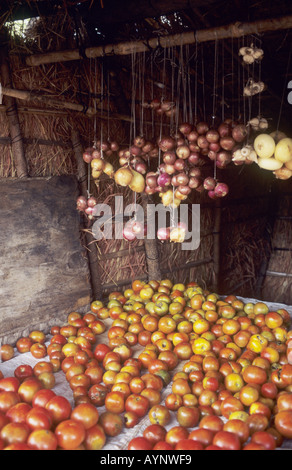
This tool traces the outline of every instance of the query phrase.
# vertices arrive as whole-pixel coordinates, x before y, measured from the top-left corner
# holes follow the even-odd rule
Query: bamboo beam
[[[264,33],[264,32],[292,29],[292,14],[278,18],[268,19],[253,22],[243,23],[238,22],[216,28],[209,28],[196,31],[185,32],[180,34],[170,35],[159,37],[154,37],[146,40],[123,42],[116,44],[86,48],[84,52],[85,56],[77,49],[31,55],[26,58],[26,64],[30,66],[37,66],[45,64],[78,60],[84,59],[84,57],[93,58],[115,55],[128,55],[134,52],[145,52],[159,47],[166,48],[174,46],[182,46],[197,43],[201,43],[230,38],[239,38],[247,35]]]
[[[2,87],[2,94],[5,96],[17,99],[29,101],[39,101],[59,108],[63,108],[74,111],[81,112],[85,114],[93,117],[96,113],[94,108],[90,107],[87,108],[80,104],[71,102],[65,101],[48,96],[25,90],[19,90],[11,88],[6,87]]]
[[[17,105],[13,97],[6,97],[6,104],[7,106],[6,110],[6,114],[8,121],[9,125],[9,129],[11,140],[11,144],[13,156],[15,163],[16,171],[18,178],[28,177],[28,169],[25,154],[20,125],[17,108]],[[2,80],[6,85],[11,86],[11,77],[7,51],[6,48],[1,48],[0,53],[0,68],[1,76]]]

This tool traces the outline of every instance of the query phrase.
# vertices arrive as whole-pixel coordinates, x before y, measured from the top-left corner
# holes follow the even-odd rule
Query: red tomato
[[[97,406],[102,406],[104,405],[106,396],[107,396],[108,390],[106,386],[102,384],[94,384],[93,386],[89,388],[88,393],[88,395],[92,403]]]
[[[71,419],[72,419],[82,424],[86,430],[97,424],[99,417],[99,413],[97,409],[93,404],[87,403],[84,403],[77,405],[73,410],[71,414]]]
[[[179,426],[173,426],[167,433],[165,437],[165,441],[169,444],[173,446],[174,446],[180,441],[184,439],[188,439],[189,437],[189,432],[185,427]]]
[[[42,389],[38,391],[37,391],[33,398],[32,405],[34,406],[45,407],[46,405],[50,399],[56,396],[56,394],[53,390],[47,389]]]
[[[107,353],[109,353],[111,350],[109,346],[105,344],[101,343],[102,344],[98,344],[94,350],[94,356],[98,361],[99,362],[103,362],[104,359]]]
[[[0,412],[1,412],[5,414],[11,407],[15,405],[21,401],[20,397],[17,392],[9,391],[3,391],[1,392],[0,393]]]
[[[37,378],[33,377],[32,378],[28,378],[23,381],[18,390],[18,393],[22,401],[29,403],[32,403],[34,395],[40,390],[43,388],[41,383]]]
[[[276,446],[276,444],[275,440],[273,436],[267,432],[263,431],[258,431],[253,434],[251,438],[251,443],[255,443],[259,445],[264,447],[267,450],[275,450]]]
[[[66,450],[73,450],[79,447],[84,440],[86,435],[86,431],[83,425],[79,422],[75,421],[71,419],[68,419],[63,421],[58,424],[55,430],[55,435],[57,438],[58,446]]]
[[[56,450],[58,445],[57,437],[55,435],[52,431],[43,429],[39,429],[34,431],[28,436],[27,443],[30,449],[37,450]]]
[[[154,445],[158,443],[159,442],[164,440],[167,432],[164,426],[157,424],[151,424],[144,430],[143,435],[144,438]]]
[[[108,392],[105,398],[105,406],[107,410],[116,413],[121,413],[125,411],[125,402],[124,395],[120,392]]]
[[[99,423],[103,428],[107,436],[117,436],[122,430],[124,421],[122,415],[118,414],[107,411],[100,415],[99,422]]]
[[[56,424],[60,423],[62,421],[69,419],[70,416],[72,411],[72,408],[70,403],[65,397],[56,395],[48,401],[45,407],[51,414],[53,419],[53,423]]]
[[[173,450],[173,446],[172,446],[164,441],[160,441],[154,445],[153,450],[160,450],[158,451],[165,450]]]
[[[239,419],[231,419],[224,423],[223,430],[226,431],[236,434],[239,438],[242,444],[246,442],[249,438],[250,436],[250,432],[249,427],[247,423]]]
[[[10,418],[8,417],[4,414],[0,412],[0,430],[7,424],[10,422]]]
[[[20,381],[18,378],[14,377],[8,377],[0,379],[0,391],[12,391],[17,392],[20,385]]]
[[[14,356],[14,349],[11,345],[7,344],[3,344],[0,348],[0,362],[4,362],[9,360],[13,358]]]
[[[206,447],[212,444],[215,433],[212,431],[208,429],[201,428],[197,428],[190,432],[189,437],[189,439],[191,439],[202,444],[205,448]]]
[[[26,417],[26,423],[29,427],[31,430],[35,430],[40,429],[49,430],[52,426],[52,416],[51,414],[46,408],[35,406],[28,413]]]
[[[0,436],[3,441],[4,441],[6,445],[15,444],[19,444],[26,443],[28,437],[30,432],[28,427],[26,424],[22,423],[15,423],[11,422],[4,426],[1,430]]]
[[[152,450],[153,448],[153,446],[146,438],[142,437],[135,437],[129,442],[128,446],[128,450]]]
[[[25,364],[17,367],[14,371],[14,373],[15,377],[22,381],[25,379],[34,375],[33,369],[30,365],[26,364]]]
[[[104,431],[101,425],[97,424],[96,425],[87,430],[86,429],[86,434],[84,442],[85,449],[88,450],[100,450],[104,447],[106,440],[106,436]]]
[[[26,403],[20,402],[13,406],[7,411],[6,415],[9,419],[11,422],[20,423],[25,423],[26,421],[26,417],[28,413],[32,408],[28,403]]]
[[[218,416],[214,415],[207,415],[203,417],[200,422],[199,425],[200,428],[208,429],[215,433],[222,430],[224,425],[224,423],[222,419]]]
[[[275,426],[276,428],[285,438],[292,439],[292,410],[285,410],[278,412],[275,416]]]
[[[184,439],[180,441],[175,445],[175,450],[204,450],[204,448],[202,444],[193,440],[189,439]]]
[[[213,439],[213,445],[215,445],[219,447],[224,450],[240,450],[241,448],[241,443],[239,437],[234,433],[222,430],[216,433]]]
[[[128,396],[125,402],[125,410],[128,411],[132,411],[136,413],[140,418],[146,415],[149,408],[149,400],[145,397],[141,395],[136,394],[132,394]]]

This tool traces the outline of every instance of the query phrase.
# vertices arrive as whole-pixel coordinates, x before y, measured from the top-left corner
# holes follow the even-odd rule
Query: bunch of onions
[[[86,214],[90,220],[93,218],[94,208],[97,204],[97,200],[96,198],[92,196],[87,199],[86,197],[81,195],[77,199],[77,210]]]
[[[141,222],[134,219],[132,219],[126,223],[123,229],[123,238],[128,241],[133,241],[137,239],[138,238],[144,237],[145,233],[145,229],[147,232],[147,227],[144,226]]]

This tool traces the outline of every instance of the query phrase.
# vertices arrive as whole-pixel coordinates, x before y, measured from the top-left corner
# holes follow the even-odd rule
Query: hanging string
[[[140,93],[141,91],[140,104],[141,102],[140,109],[141,114],[140,121],[140,135],[143,136],[144,134],[144,109],[145,89],[145,50],[144,53],[142,55],[142,64],[140,72],[141,72],[141,76]]]
[[[101,115],[103,115],[104,101],[104,64],[103,59],[102,57],[101,66]],[[101,118],[100,123],[100,140],[101,154],[101,158],[103,158],[103,135],[103,123]]]
[[[196,61],[195,64],[195,106],[194,104],[195,112],[195,117],[194,124],[197,124],[198,108],[198,42],[196,37],[196,48],[195,57]]]
[[[136,89],[137,83],[135,70],[136,64],[136,52],[134,49],[131,55],[132,67],[132,95],[131,116],[130,137],[130,143],[131,145],[133,139],[136,135],[136,102],[135,104],[136,96]]]
[[[204,55],[204,47],[202,44],[201,48],[201,52],[202,70],[202,78],[203,96],[203,116],[205,122],[206,120],[206,104],[205,93],[205,72]]]
[[[287,91],[287,84],[290,67],[292,54],[292,42],[291,42],[289,55],[288,58],[287,66],[284,83],[282,96],[279,114],[277,126],[276,131],[279,132],[280,124],[282,116],[283,107],[284,103],[285,95]]]
[[[214,71],[213,90],[213,102],[212,121],[212,125],[214,128],[215,121],[216,115],[215,117],[216,109],[217,90],[218,70],[218,40],[216,37],[215,44],[214,63]]]
[[[224,53],[225,51],[224,40],[222,40],[222,104],[222,122],[224,122],[225,118],[225,57]]]

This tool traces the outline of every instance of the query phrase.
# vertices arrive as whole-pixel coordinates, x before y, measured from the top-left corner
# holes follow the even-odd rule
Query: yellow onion
[[[129,185],[133,179],[133,173],[131,169],[126,167],[120,167],[115,173],[114,178],[116,183],[124,187],[129,186]]]
[[[184,228],[182,227],[174,227],[176,228],[172,228],[170,232],[170,241],[173,242],[178,243],[182,243],[185,239],[186,232]]]
[[[279,161],[274,158],[258,158],[257,162],[260,167],[260,168],[268,170],[273,171],[279,170],[283,165],[283,163]]]
[[[256,137],[256,138],[254,142],[254,148],[257,154],[260,158],[266,159],[271,158],[274,154],[276,146],[275,139],[274,141],[273,137],[267,134],[261,134]]]
[[[95,170],[93,167],[91,174],[93,179],[97,179],[101,176],[102,172],[101,170]]]
[[[279,162],[285,163],[291,160],[292,160],[292,139],[290,138],[284,138],[279,141],[276,146],[275,151],[275,159],[281,161]]]
[[[131,170],[133,178],[129,184],[129,188],[133,191],[138,193],[142,193],[144,190],[146,185],[145,180],[145,179],[142,174],[132,169]]]
[[[105,165],[105,161],[100,158],[94,158],[91,162],[91,168],[98,171],[102,171],[104,169]]]
[[[108,162],[105,162],[105,166],[104,167],[103,172],[110,177],[113,177],[114,175],[114,168],[112,164]]]
[[[285,180],[289,179],[292,175],[292,170],[288,169],[287,167],[283,166],[278,170],[274,171],[274,175],[275,175],[277,179]]]

